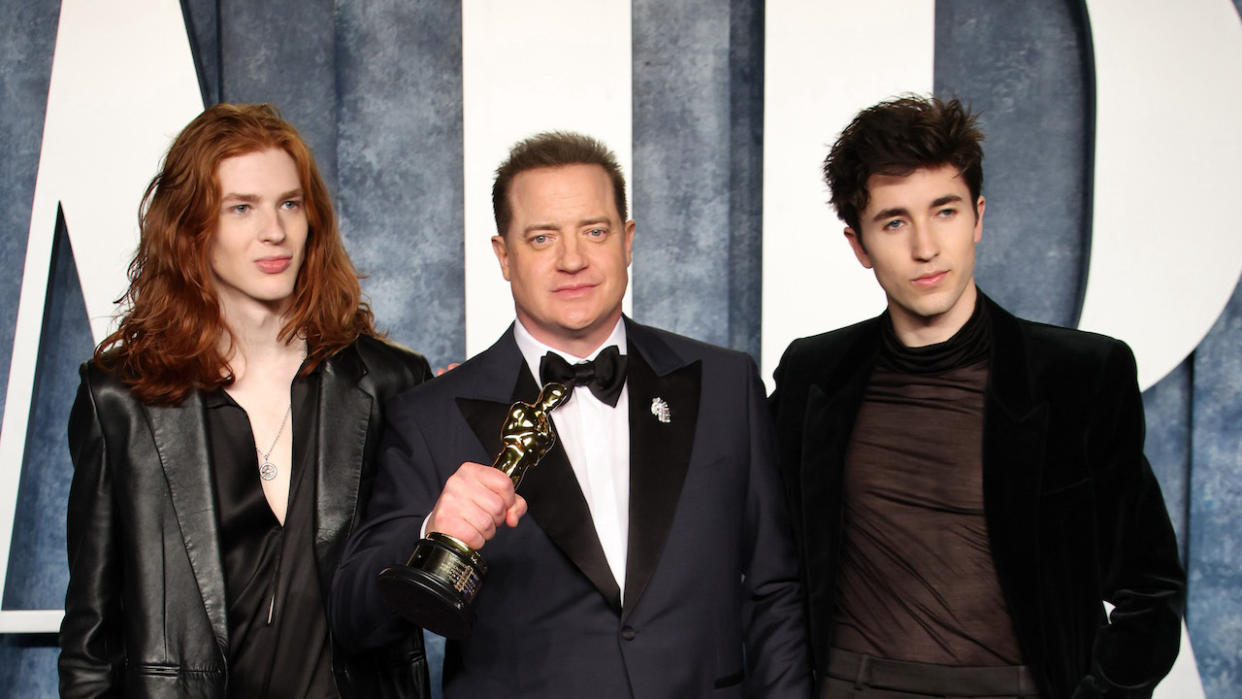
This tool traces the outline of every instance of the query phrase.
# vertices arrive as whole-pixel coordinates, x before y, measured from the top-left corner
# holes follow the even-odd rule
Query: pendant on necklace
[[[259,472],[262,480],[266,481],[270,481],[276,478],[278,471],[277,466],[269,460],[265,460],[259,467]]]

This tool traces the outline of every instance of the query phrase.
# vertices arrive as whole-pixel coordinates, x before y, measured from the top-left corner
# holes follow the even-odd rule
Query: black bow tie
[[[586,361],[571,365],[559,355],[553,352],[545,354],[540,363],[540,376],[542,383],[557,382],[563,384],[572,391],[573,387],[586,385],[597,399],[615,408],[625,381],[627,357],[620,354],[618,347],[613,345],[600,352],[594,361]]]

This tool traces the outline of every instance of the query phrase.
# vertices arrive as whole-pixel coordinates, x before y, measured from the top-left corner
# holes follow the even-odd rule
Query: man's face
[[[259,305],[281,312],[291,297],[304,255],[308,226],[299,176],[293,159],[283,149],[270,149],[223,159],[216,171],[221,197],[215,230],[208,252],[216,289],[226,309]]]
[[[627,285],[634,229],[634,221],[622,222],[614,199],[612,181],[600,165],[573,164],[522,171],[513,178],[507,194],[513,214],[506,235],[491,238],[504,278],[510,282],[518,318],[537,340],[578,357],[588,355],[607,338],[621,314],[622,299]]]
[[[985,207],[983,196],[972,205],[969,189],[954,166],[946,165],[934,168],[922,168],[904,176],[872,175],[867,182],[870,201],[860,216],[861,240],[858,232],[846,227],[845,233],[859,261],[873,272],[886,294],[893,325],[902,341],[911,347],[946,341],[972,316],[977,292],[973,281],[974,249],[981,237],[981,223]]]

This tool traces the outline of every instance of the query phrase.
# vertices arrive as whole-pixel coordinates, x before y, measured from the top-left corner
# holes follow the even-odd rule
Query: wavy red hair
[[[127,304],[117,329],[95,349],[94,359],[103,368],[116,372],[141,401],[158,404],[178,403],[194,389],[213,390],[233,381],[221,339],[229,331],[222,318],[209,260],[209,249],[214,236],[221,196],[216,170],[223,159],[278,147],[291,156],[298,170],[309,228],[304,259],[279,339],[304,338],[308,348],[305,373],[364,334],[376,336],[372,311],[362,298],[358,274],[346,252],[338,230],[332,203],[308,146],[272,105],[218,104],[198,115],[174,140],[159,171],[146,189],[139,211],[140,243],[128,270],[130,286],[118,304]]]

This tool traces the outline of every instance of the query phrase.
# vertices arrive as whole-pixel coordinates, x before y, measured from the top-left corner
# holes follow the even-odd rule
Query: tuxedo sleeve
[[[346,651],[355,652],[381,647],[420,631],[415,626],[397,617],[380,593],[376,576],[387,566],[406,563],[419,537],[420,525],[430,511],[444,484],[433,467],[427,441],[409,394],[403,394],[389,404],[379,452],[377,474],[362,523],[350,536],[334,577],[329,613],[335,639]]]
[[[82,365],[82,381],[69,418],[68,438],[74,473],[71,481],[66,525],[69,579],[60,636],[61,650],[58,663],[61,697],[71,698],[120,696],[124,654],[122,640],[121,574],[116,543],[117,524],[111,471],[88,365]]]
[[[784,494],[776,468],[771,419],[765,400],[764,389],[753,362],[748,362],[748,385],[746,393],[750,426],[749,452],[750,470],[745,516],[747,534],[744,569],[747,674],[745,688],[747,697],[807,697],[810,693],[810,673],[804,622],[802,592],[797,559],[793,545]]]
[[[1087,436],[1095,489],[1096,522],[1099,547],[1099,570],[1102,598],[1115,606],[1095,637],[1090,674],[1081,681],[1074,697],[1146,696],[1173,665],[1180,645],[1180,616],[1184,600],[1185,578],[1162,493],[1142,450],[1145,426],[1133,355],[1123,343],[1115,342],[1106,362]]]

